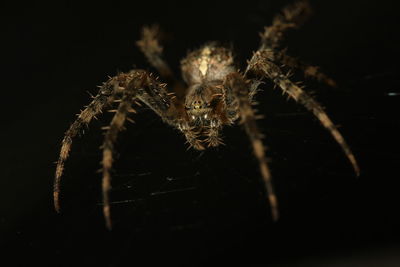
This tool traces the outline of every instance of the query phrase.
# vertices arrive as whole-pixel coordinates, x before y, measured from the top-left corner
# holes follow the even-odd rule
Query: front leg
[[[53,191],[54,204],[56,212],[60,212],[60,195],[61,179],[63,174],[65,161],[67,160],[70,152],[73,140],[79,133],[83,132],[82,128],[89,125],[90,122],[100,114],[101,114],[106,107],[111,105],[120,92],[120,83],[126,80],[126,74],[121,74],[111,78],[100,86],[100,89],[97,95],[93,97],[93,101],[84,108],[78,115],[76,119],[65,133],[62,143],[59,158],[57,162],[56,171],[54,180]]]
[[[220,138],[220,133],[222,126],[220,120],[216,119],[212,119],[210,122],[210,126],[208,128],[206,132],[206,135],[207,137],[205,141],[208,145],[208,147],[216,147],[220,145],[224,144],[221,137]]]
[[[103,212],[107,227],[111,230],[111,222],[110,207],[109,192],[111,188],[111,176],[110,172],[113,164],[113,157],[114,145],[117,139],[118,134],[124,127],[126,120],[131,120],[127,117],[129,113],[136,113],[132,106],[135,104],[140,106],[140,102],[144,103],[163,119],[167,123],[174,124],[170,114],[175,109],[172,101],[174,97],[166,92],[165,85],[153,78],[152,75],[142,70],[134,70],[129,73],[124,81],[119,85],[123,96],[116,110],[111,110],[115,113],[110,124],[106,129],[104,140],[102,147],[103,153],[102,167],[103,179],[102,187],[103,191]]]
[[[184,135],[189,145],[188,149],[192,147],[197,150],[204,150],[205,148],[202,142],[199,138],[199,136],[200,132],[194,127],[189,125],[186,119],[177,123],[177,127]]]
[[[265,184],[269,202],[271,207],[272,216],[274,220],[277,220],[279,216],[277,200],[272,182],[272,177],[270,172],[265,154],[265,148],[262,141],[263,136],[259,130],[256,121],[256,116],[251,104],[249,97],[249,94],[251,86],[250,82],[245,80],[243,76],[238,73],[232,73],[225,78],[224,87],[234,95],[235,101],[238,107],[239,113],[241,119],[240,123],[244,125],[246,132],[249,137],[252,144],[253,151],[259,163],[260,171]]]

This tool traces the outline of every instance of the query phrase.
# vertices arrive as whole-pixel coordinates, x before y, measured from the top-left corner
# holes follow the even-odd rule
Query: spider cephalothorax
[[[257,126],[255,112],[252,106],[258,85],[265,79],[269,79],[286,94],[312,112],[342,148],[357,174],[359,174],[359,169],[354,156],[344,139],[321,106],[296,83],[292,82],[287,74],[283,72],[280,66],[285,65],[291,68],[302,70],[306,76],[310,76],[330,85],[335,85],[334,81],[319,71],[317,67],[302,63],[287,55],[285,50],[279,48],[284,32],[301,24],[310,12],[308,1],[303,0],[285,8],[281,15],[276,16],[272,25],[261,34],[261,45],[250,59],[244,73],[238,72],[231,49],[219,46],[215,43],[209,43],[190,53],[181,62],[181,68],[184,84],[176,79],[168,65],[162,58],[158,27],[144,27],[141,40],[137,44],[152,66],[156,68],[162,77],[168,84],[162,83],[148,71],[136,69],[112,77],[101,86],[99,92],[68,129],[63,140],[59,159],[57,163],[54,190],[55,210],[60,211],[59,201],[60,183],[65,161],[68,157],[73,138],[78,134],[82,127],[88,124],[94,117],[113,104],[118,103],[118,107],[108,110],[116,113],[106,131],[102,148],[104,154],[102,159],[104,214],[107,226],[111,228],[109,192],[111,185],[111,177],[110,172],[113,160],[114,143],[130,113],[135,113],[135,108],[145,104],[163,119],[163,121],[182,132],[190,146],[198,150],[221,144],[220,132],[223,126],[235,123],[239,119],[249,137],[255,155],[259,163],[260,172],[265,184],[273,218],[278,219],[278,205],[271,181],[271,177],[265,154],[262,136]]]

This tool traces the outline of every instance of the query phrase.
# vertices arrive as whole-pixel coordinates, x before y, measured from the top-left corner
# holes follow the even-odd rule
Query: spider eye
[[[203,116],[205,120],[206,119],[208,118],[208,114],[206,114]]]

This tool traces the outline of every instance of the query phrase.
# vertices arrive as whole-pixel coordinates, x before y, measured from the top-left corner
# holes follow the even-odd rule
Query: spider
[[[160,32],[158,26],[143,27],[141,39],[136,43],[149,62],[159,73],[164,82],[146,70],[136,69],[111,77],[99,87],[99,92],[93,99],[80,113],[65,134],[56,168],[54,187],[54,203],[56,211],[60,212],[60,182],[72,143],[72,139],[94,118],[113,103],[118,103],[118,107],[109,111],[115,113],[109,125],[105,129],[104,143],[101,147],[103,153],[102,164],[102,174],[103,210],[106,226],[111,230],[111,222],[109,193],[111,186],[111,178],[110,171],[112,167],[114,146],[118,134],[124,127],[124,123],[131,120],[128,116],[144,104],[160,116],[163,121],[181,132],[185,137],[189,146],[197,150],[203,150],[209,147],[215,147],[222,144],[220,133],[223,126],[233,124],[237,122],[243,126],[250,140],[254,154],[258,161],[261,175],[264,182],[273,220],[278,220],[278,204],[272,183],[270,171],[267,161],[261,133],[256,122],[257,116],[253,107],[255,94],[264,79],[269,79],[284,93],[313,113],[341,147],[358,176],[360,171],[356,159],[343,137],[321,106],[297,83],[290,81],[290,73],[284,73],[281,66],[285,65],[290,68],[302,70],[306,76],[310,76],[335,87],[335,82],[320,71],[317,67],[305,64],[287,55],[285,50],[281,48],[281,42],[287,30],[299,27],[312,11],[307,0],[302,0],[284,8],[281,13],[275,16],[271,26],[265,28],[261,35],[260,47],[253,54],[244,72],[238,70],[231,50],[216,43],[208,43],[200,48],[189,53],[181,62],[181,69],[184,83],[176,79],[167,63],[162,58],[163,48],[160,43]]]

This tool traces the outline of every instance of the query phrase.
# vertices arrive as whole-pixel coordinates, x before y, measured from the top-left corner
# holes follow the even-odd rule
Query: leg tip
[[[272,218],[274,222],[277,222],[279,219],[279,213],[277,209],[273,209],[272,212]]]
[[[104,217],[106,226],[106,227],[110,232],[112,229],[112,225],[110,213],[110,207],[107,205],[106,204],[103,208]]]
[[[111,231],[112,229],[112,224],[110,220],[106,220],[106,226],[107,230]]]
[[[58,192],[53,192],[54,206],[55,211],[58,213],[62,212],[61,211],[59,200],[59,196]]]

